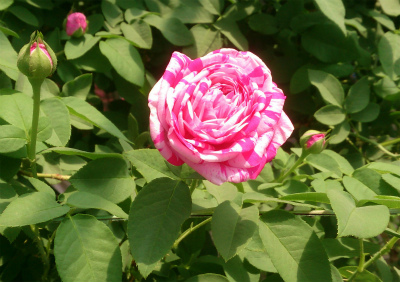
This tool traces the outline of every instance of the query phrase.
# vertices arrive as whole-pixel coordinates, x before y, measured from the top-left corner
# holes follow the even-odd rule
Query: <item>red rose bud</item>
[[[80,37],[86,32],[88,23],[87,22],[86,17],[83,13],[76,12],[69,15],[68,15],[65,27],[66,29],[67,36]]]
[[[17,65],[20,71],[29,78],[42,79],[53,74],[55,70],[57,65],[57,61],[56,57],[54,53],[47,43],[43,39],[43,35],[39,32],[34,32],[31,36],[30,42],[21,48],[18,56]]]
[[[303,135],[300,139],[300,143],[303,149],[312,154],[317,154],[321,152],[325,149],[326,145],[326,133],[323,133],[318,131],[312,130],[310,130],[303,134]]]

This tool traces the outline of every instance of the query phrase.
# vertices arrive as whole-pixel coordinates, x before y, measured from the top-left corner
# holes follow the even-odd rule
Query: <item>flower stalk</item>
[[[44,80],[43,79],[28,78],[32,86],[33,92],[33,108],[32,123],[29,142],[28,147],[28,155],[31,165],[32,177],[37,178],[36,155],[36,144],[38,128],[39,117],[40,107],[40,92],[41,86]]]

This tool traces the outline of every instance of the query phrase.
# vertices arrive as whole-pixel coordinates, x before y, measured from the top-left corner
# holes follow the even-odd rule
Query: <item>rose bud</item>
[[[326,133],[317,131],[315,130],[310,130],[306,132],[305,132],[300,139],[300,143],[303,149],[307,152],[313,154],[317,154],[323,151],[325,148],[327,144],[326,139]]]
[[[231,49],[220,49],[194,60],[179,52],[174,52],[170,61],[163,75],[150,92],[149,97],[150,119],[150,133],[155,146],[166,160],[173,165],[181,165],[185,163],[211,182],[218,185],[228,181],[237,183],[256,178],[267,163],[275,157],[278,149],[292,133],[293,125],[283,110],[285,95],[272,80],[271,70],[257,56],[250,52],[242,52]]]
[[[84,14],[77,12],[68,15],[65,26],[67,35],[70,36],[77,37],[81,37],[86,32],[88,23]]]
[[[43,79],[53,74],[56,68],[57,64],[57,60],[56,56],[53,51],[49,46],[43,39],[43,35],[37,31],[31,35],[31,39],[29,43],[22,47],[20,51],[18,56],[17,65],[20,71],[29,78],[39,79]]]

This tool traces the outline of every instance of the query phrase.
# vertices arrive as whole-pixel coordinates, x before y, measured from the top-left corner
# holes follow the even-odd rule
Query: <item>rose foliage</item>
[[[0,281],[62,281],[66,282],[137,281],[328,282],[357,281],[400,282],[399,252],[400,170],[400,6],[398,0],[264,0],[101,0],[97,1],[49,0],[0,0]]]

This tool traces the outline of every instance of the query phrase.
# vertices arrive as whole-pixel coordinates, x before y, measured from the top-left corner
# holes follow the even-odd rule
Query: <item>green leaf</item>
[[[179,19],[175,18],[164,18],[154,15],[147,15],[143,20],[150,25],[158,29],[166,39],[174,45],[181,46],[186,46],[192,44],[194,41],[193,36],[187,28]]]
[[[77,77],[73,80],[66,83],[64,85],[62,89],[62,94],[66,96],[73,96],[79,98],[83,100],[86,100],[87,96],[88,95],[91,88],[92,82],[92,74],[84,74]]]
[[[314,25],[305,31],[301,38],[301,42],[304,49],[321,61],[326,63],[341,62],[353,60],[359,58],[359,51],[354,40],[351,36],[345,37],[341,30],[336,25],[324,22]]]
[[[382,175],[381,173],[376,171],[374,166],[369,165],[366,167],[362,167],[354,171],[353,176],[352,174],[353,177],[358,179],[359,180],[365,185],[375,192],[376,194],[381,195],[399,195],[398,191],[396,190],[392,187],[382,180]]]
[[[100,49],[104,56],[106,56],[118,74],[128,81],[138,86],[142,86],[144,82],[144,67],[139,53],[134,46],[130,44],[125,40],[121,38],[112,38],[105,41],[100,42]]]
[[[52,152],[55,152],[64,155],[76,156],[80,156],[91,159],[95,159],[111,157],[116,158],[123,158],[121,154],[115,153],[102,153],[90,152],[82,151],[77,149],[62,147],[52,147],[54,148],[49,148],[41,152],[40,153],[40,154],[44,154]]]
[[[134,193],[135,183],[133,179],[129,174],[129,168],[126,161],[120,158],[100,158],[102,159],[97,159],[90,162],[82,168],[69,179],[71,183],[77,190],[94,194],[102,197],[114,203],[119,203]]]
[[[117,127],[102,114],[95,108],[86,102],[78,98],[74,97],[66,97],[61,99],[65,104],[70,112],[71,115],[76,116],[106,131],[112,135],[120,139],[130,142]]]
[[[357,257],[360,253],[360,244],[359,239],[347,237],[341,238],[323,238],[322,242],[330,260],[331,261],[336,260],[340,258],[350,258]],[[380,248],[378,244],[375,244],[364,240],[364,254],[373,254],[379,251]]]
[[[380,111],[380,107],[378,104],[374,103],[369,103],[366,108],[365,108],[361,111],[350,115],[351,119],[361,122],[370,122],[375,120],[379,115]]]
[[[4,125],[0,126],[0,153],[7,153],[14,152],[24,147],[26,142],[26,137],[25,132],[21,129],[15,126],[11,125]]]
[[[128,219],[128,215],[117,205],[109,201],[104,198],[92,193],[89,193],[81,191],[77,191],[72,193],[67,200],[67,204],[71,205],[78,208],[89,209],[99,209],[104,210],[108,212],[112,215],[122,218]]]
[[[306,66],[301,66],[303,67],[298,68],[294,74],[292,76],[290,82],[290,93],[293,94],[297,94],[307,89],[310,85],[310,83],[308,75],[308,70]]]
[[[365,38],[367,38],[368,34],[367,28],[363,25],[362,26],[361,20],[356,18],[351,18],[353,19],[345,19],[345,24],[354,28],[359,34]]]
[[[335,177],[341,178],[342,174],[342,172],[339,165],[336,161],[335,159],[328,155],[324,154],[311,154],[306,158],[306,162],[312,166],[323,172],[332,172]]]
[[[376,162],[372,162],[366,166],[369,168],[378,171],[382,173],[391,173],[396,175],[400,177],[400,172],[399,165],[391,164],[392,163]]]
[[[0,10],[4,10],[6,9],[13,4],[14,0],[3,0],[2,2],[1,0],[0,6]]]
[[[358,272],[354,279],[351,281],[358,282],[382,282],[382,280],[374,274],[364,269],[363,272]],[[357,270],[357,266],[344,266],[339,269],[340,274],[345,278],[350,278],[351,275]]]
[[[244,208],[230,201],[225,201],[216,208],[214,212],[211,224],[211,228],[215,245],[218,251],[225,260],[226,262],[233,257],[242,250],[243,250],[250,241],[257,227],[258,211],[257,207],[254,205],[249,206],[251,207]]]
[[[369,238],[374,237],[380,234],[384,231],[388,224],[390,215],[387,207],[382,205],[361,207],[356,207],[354,200],[349,193],[333,189],[328,189],[327,194],[331,202],[331,205],[337,217],[338,223],[338,237],[349,236],[355,236],[359,238]]]
[[[132,255],[139,268],[140,273],[145,277],[149,275],[155,267],[158,261],[166,255],[177,238],[182,224],[190,216],[191,210],[191,197],[187,185],[182,182],[173,180],[168,178],[160,178],[151,182],[143,188],[133,201],[129,214],[128,227],[128,236]]]
[[[329,204],[330,202],[326,194],[327,193],[315,192],[306,192],[302,193],[297,193],[286,195],[280,198],[281,200],[296,201],[310,201],[314,202],[325,203]]]
[[[114,5],[115,1],[109,0],[102,0],[101,5],[101,9],[106,20],[112,27],[116,27],[116,25],[124,20],[123,13],[119,7],[115,4]]]
[[[229,280],[224,276],[217,274],[212,273],[208,273],[206,274],[202,274],[195,276],[191,277],[184,282],[229,282]]]
[[[239,28],[239,27],[236,22],[230,19],[226,18],[222,18],[215,23],[214,26],[219,30],[239,49],[243,51],[248,50],[248,42],[246,38],[242,33]]]
[[[9,156],[0,155],[0,180],[8,181],[10,180],[16,175],[20,168],[21,164],[21,159],[17,158],[7,157]]]
[[[377,195],[371,199],[367,199],[359,201],[357,205],[362,206],[366,204],[367,203],[375,203],[380,205],[384,205],[388,207],[389,208],[395,209],[399,209],[400,207],[400,197],[393,196],[389,196]]]
[[[400,178],[388,173],[389,174],[383,174],[382,177],[383,180],[394,188],[400,191]]]
[[[222,0],[199,0],[199,1],[203,7],[209,11],[211,13],[215,15],[220,15],[224,5],[224,1]]]
[[[239,193],[237,188],[232,183],[228,182],[226,182],[220,185],[217,185],[205,180],[203,183],[209,193],[217,200],[218,204],[220,204],[226,201],[233,201],[237,195]]]
[[[48,98],[51,98],[55,96],[58,96],[60,91],[57,85],[54,81],[51,80],[46,78],[42,84],[41,87],[41,92],[40,96],[41,100]],[[27,77],[21,73],[20,73],[17,80],[15,85],[15,89],[31,97],[33,97],[33,92],[32,87]]]
[[[259,270],[255,268],[241,257],[237,256],[236,256],[231,259],[223,264],[224,271],[229,281],[235,282],[237,281],[256,282],[260,281],[260,272]]]
[[[6,10],[15,16],[22,21],[30,25],[37,27],[39,26],[39,21],[37,17],[29,10],[24,7],[20,6],[12,6]]]
[[[98,72],[107,73],[111,71],[112,67],[107,58],[102,54],[98,45],[95,45],[94,47],[82,56],[77,59],[72,60],[71,63],[72,63],[78,68],[91,72]]]
[[[255,14],[250,17],[248,23],[250,28],[255,31],[260,32],[258,33],[269,35],[277,33],[279,29],[278,30],[276,19],[275,17],[269,14],[266,14],[263,13],[259,14]]]
[[[327,155],[334,159],[338,164],[340,169],[343,173],[347,175],[351,175],[354,171],[354,169],[347,159],[342,156],[334,151],[330,150],[324,150],[321,154]]]
[[[318,89],[322,97],[326,103],[342,107],[344,100],[344,93],[343,88],[339,80],[332,75],[328,73],[322,71],[316,70],[311,70],[311,68],[308,72],[308,76],[311,83],[313,85]]]
[[[72,37],[66,42],[65,47],[65,54],[68,60],[70,60],[78,58],[82,56],[95,46],[100,39],[100,37],[94,37],[90,34],[87,33],[83,36],[78,38]]]
[[[344,141],[348,136],[350,132],[350,125],[348,121],[346,120],[341,123],[335,126],[332,131],[331,134],[329,141],[330,144],[338,144]]]
[[[51,125],[50,120],[47,116],[40,116],[39,119],[37,134],[37,141],[40,142],[46,141],[48,139],[52,136],[52,129]],[[31,135],[31,129],[29,132],[29,135]]]
[[[124,153],[124,155],[136,168],[143,176],[148,183],[156,178],[167,177],[175,179],[177,178],[168,167],[165,163],[165,159],[161,155],[157,149],[141,149],[139,150],[134,150]]]
[[[36,178],[30,177],[26,177],[28,180],[37,191],[47,193],[53,197],[54,200],[56,196],[56,195],[54,190],[48,185],[44,182]]]
[[[17,33],[10,29],[6,27],[2,26],[1,27],[1,22],[0,24],[0,31],[4,33],[6,35],[10,35],[14,37],[19,38],[19,35]]]
[[[392,80],[396,80],[400,72],[400,35],[390,32],[386,32],[381,38],[378,45],[378,53],[380,61],[381,61],[382,67],[385,72]]]
[[[108,227],[94,218],[93,216],[79,214],[72,217],[66,218],[60,225],[57,230],[54,243],[54,254],[58,273],[63,281],[67,282],[84,281],[90,282],[111,281],[122,281],[122,264],[121,253],[118,245],[118,241]]]
[[[345,105],[344,105],[347,113],[356,113],[366,108],[369,102],[370,91],[369,87],[368,78],[364,77],[361,79],[351,87],[345,101]]]
[[[367,199],[372,198],[377,195],[377,194],[368,187],[358,180],[354,178],[346,176],[344,176],[343,179],[343,184],[348,192],[358,201],[362,200],[363,199]]]
[[[379,23],[387,28],[392,31],[395,30],[395,26],[392,20],[387,16],[375,10],[370,10],[368,11],[368,15],[369,15],[373,18]]]
[[[44,192],[36,192],[32,193],[28,193],[21,196],[11,202],[0,216],[0,226],[21,226],[45,222],[54,218],[59,217],[65,214],[69,211],[69,207],[59,205],[51,194]]]
[[[311,227],[299,218],[285,211],[275,210],[266,213],[262,216],[259,225],[260,236],[269,255],[274,265],[283,279],[288,282],[294,282],[301,281],[305,282],[326,281],[332,281],[330,266],[327,255],[320,240]]]
[[[54,146],[65,146],[70,139],[71,131],[70,117],[68,109],[64,103],[60,99],[56,98],[49,98],[51,99],[46,99],[41,102],[41,109],[49,119],[51,124],[52,132],[50,138],[47,139],[46,142],[47,143]]]
[[[384,77],[375,83],[373,87],[376,94],[382,98],[389,101],[394,101],[399,99],[400,97],[400,90],[392,79],[387,76],[384,76]]]
[[[0,95],[0,118],[6,121],[10,124],[20,128],[24,130],[27,135],[31,127],[33,107],[33,100],[25,94],[20,93],[16,93],[11,95]]]
[[[134,43],[135,46],[139,48],[147,49],[151,49],[152,45],[152,34],[150,26],[145,22],[141,20],[137,20],[130,24],[124,23],[121,24],[121,29],[125,37],[125,38]]]
[[[189,24],[212,23],[215,17],[206,9],[201,5],[199,0],[192,0],[190,1],[179,1],[179,6],[172,9],[170,13],[165,14],[166,17],[173,17],[179,19],[182,23],[186,24],[191,23]]]
[[[216,31],[210,28],[208,28],[203,25],[195,25],[190,30],[194,37],[194,44],[190,46],[183,48],[184,53],[192,58],[196,58],[201,57],[207,54],[212,51],[222,48],[222,41],[221,36],[219,31]]]
[[[18,80],[17,79],[19,75],[19,71],[17,67],[17,53],[12,46],[6,35],[2,32],[0,32],[0,44],[1,48],[0,57],[0,70],[2,70],[9,77],[14,80]]]
[[[342,108],[335,105],[326,105],[315,112],[314,116],[316,120],[323,124],[330,125],[336,125],[343,122],[344,121],[346,116],[345,112]]]
[[[328,1],[322,0],[314,0],[314,1],[316,5],[319,9],[326,17],[332,21],[340,28],[344,35],[347,35],[347,33],[344,21],[345,19],[345,8],[343,4],[342,0],[332,0]]]
[[[389,15],[392,16],[396,17],[396,16],[400,15],[400,4],[398,1],[394,0],[379,0],[380,3],[384,12]]]

